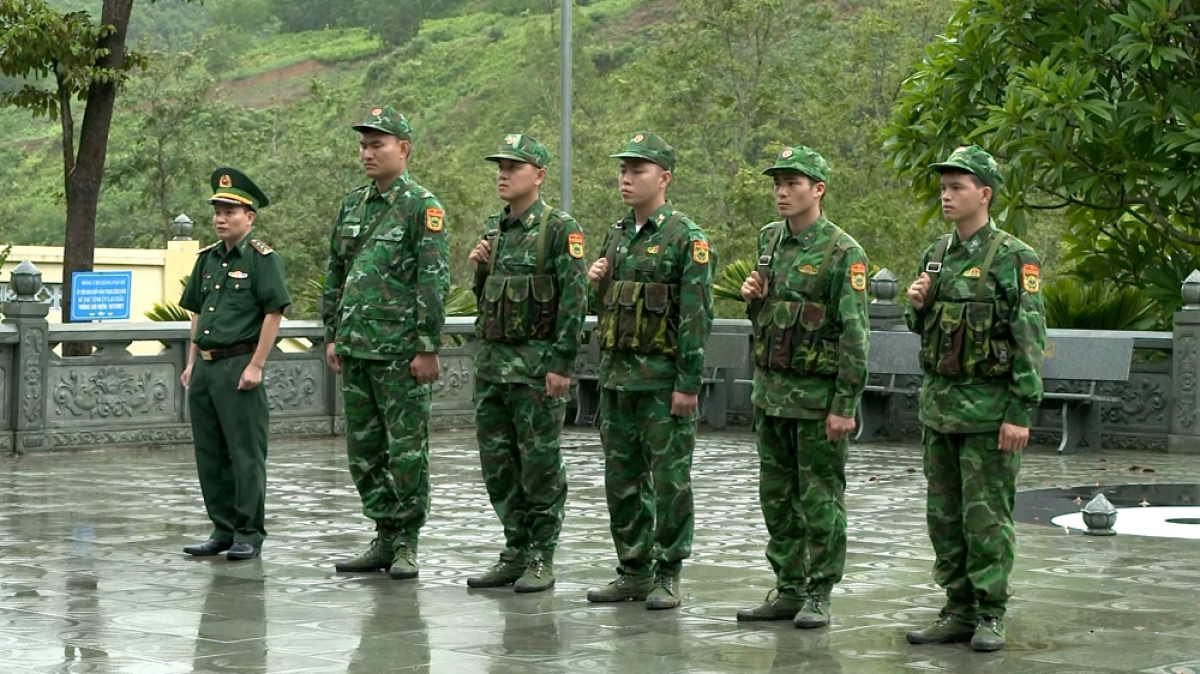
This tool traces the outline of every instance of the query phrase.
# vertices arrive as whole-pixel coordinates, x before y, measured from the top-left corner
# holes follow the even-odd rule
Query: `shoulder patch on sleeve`
[[[584,255],[584,237],[582,233],[578,232],[573,232],[568,235],[568,252],[571,257],[577,259],[582,259]]]
[[[1040,269],[1038,265],[1034,264],[1025,264],[1022,268],[1022,288],[1028,293],[1033,294],[1040,292]]]
[[[441,232],[444,228],[444,210],[440,208],[430,207],[425,210],[425,223],[426,229],[432,232]]]
[[[857,262],[849,266],[849,280],[852,288],[856,291],[862,292],[866,290],[867,286],[867,280],[866,276],[867,270],[865,263]]]
[[[710,259],[710,248],[708,242],[703,240],[694,240],[692,244],[691,256],[693,261],[698,264],[707,264]]]
[[[251,247],[255,249],[260,255],[267,256],[275,251],[265,243],[257,239],[251,239],[249,243]]]

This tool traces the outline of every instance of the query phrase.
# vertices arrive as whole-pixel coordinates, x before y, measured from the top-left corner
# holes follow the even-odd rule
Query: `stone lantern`
[[[14,300],[18,302],[38,302],[38,294],[42,288],[42,274],[30,260],[23,260],[11,273],[10,288],[14,296]]]
[[[895,274],[888,269],[884,268],[875,274],[870,283],[870,289],[871,293],[875,298],[874,302],[881,304],[893,304],[898,290],[898,279]]]
[[[1087,527],[1084,535],[1101,536],[1111,536],[1117,534],[1113,528],[1118,514],[1117,510],[1101,492],[1095,496],[1089,503],[1082,508],[1083,521]]]
[[[172,240],[179,241],[191,240],[191,234],[194,223],[186,214],[181,214],[173,220],[171,226]]]

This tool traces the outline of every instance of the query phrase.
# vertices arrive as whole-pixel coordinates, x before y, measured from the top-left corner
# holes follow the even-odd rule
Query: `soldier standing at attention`
[[[956,149],[946,161],[930,167],[940,173],[942,214],[956,226],[925,250],[919,278],[908,288],[907,324],[922,339],[921,360],[924,377],[919,403],[919,418],[924,425],[925,473],[928,482],[927,517],[930,538],[935,552],[934,580],[947,591],[947,601],[933,626],[906,634],[910,644],[969,642],[975,651],[995,651],[1005,648],[1004,614],[1011,593],[1008,580],[1015,560],[1016,542],[1012,513],[1022,449],[1027,445],[1032,415],[1044,392],[1039,374],[1045,345],[1044,309],[1040,293],[1040,265],[1036,253],[1025,243],[997,228],[987,213],[1002,179],[995,159],[975,145]]]
[[[412,139],[408,120],[390,106],[372,108],[359,126],[361,163],[372,182],[349,193],[342,202],[331,239],[330,257],[324,282],[323,305],[327,364],[342,376],[349,468],[363,504],[364,514],[375,522],[377,535],[363,554],[336,564],[336,572],[389,571],[393,579],[409,579],[418,576],[417,554],[418,536],[429,510],[428,437],[432,384],[439,376],[438,353],[444,321],[444,300],[449,288],[448,255],[444,209],[434,195],[408,178],[407,165]]]
[[[656,133],[643,132],[635,134],[622,152],[612,156],[620,159],[619,185],[622,201],[631,211],[609,231],[604,256],[592,265],[587,276],[598,296],[601,363],[600,435],[605,455],[605,486],[613,538],[620,563],[617,578],[604,588],[588,590],[589,602],[645,601],[647,609],[670,609],[679,605],[681,563],[690,555],[694,524],[694,509],[690,475],[706,346],[713,318],[712,280],[717,256],[703,230],[664,199],[676,161],[675,151]]]
[[[538,592],[554,587],[553,556],[561,528],[568,483],[559,445],[572,373],[587,301],[583,230],[569,214],[548,206],[539,194],[551,156],[543,145],[525,134],[509,134],[498,152],[485,158],[497,163],[497,191],[508,206],[485,222],[482,238],[469,256],[475,271],[474,291],[478,302],[476,333],[482,340],[475,361],[474,401],[481,468],[490,500],[503,526],[506,546],[494,568],[481,576],[468,578],[467,585],[476,588],[514,585],[515,592]]]
[[[830,592],[843,575],[846,551],[845,469],[858,400],[866,384],[869,329],[867,310],[867,258],[859,243],[826,218],[821,207],[830,169],[822,156],[805,146],[784,148],[774,165],[763,172],[773,177],[776,207],[785,220],[764,226],[758,236],[759,265],[740,289],[756,330],[756,371],[752,398],[756,408],[755,427],[760,463],[760,501],[769,536],[766,554],[778,583],[761,606],[737,612],[740,621],[792,619],[797,628],[816,628],[830,625]]]
[[[191,344],[180,382],[187,391],[199,480],[207,512],[215,528],[206,542],[183,548],[186,553],[200,557],[226,552],[229,561],[258,558],[266,533],[264,524],[269,415],[267,392],[262,385],[264,364],[274,345],[285,308],[290,305],[281,257],[262,241],[249,237],[259,209],[268,206],[268,197],[246,176],[233,168],[219,168],[211,175],[213,220],[218,242],[200,251],[179,304],[191,313]]]

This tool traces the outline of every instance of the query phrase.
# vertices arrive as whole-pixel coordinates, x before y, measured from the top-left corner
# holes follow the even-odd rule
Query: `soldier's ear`
[[[546,177],[546,169],[539,167],[536,170],[535,186],[536,185],[540,187],[543,183]]]
[[[671,171],[663,169],[660,174],[660,184],[663,189],[666,189],[669,185],[673,177]]]
[[[246,207],[245,210],[246,211],[249,223],[252,227],[256,218],[256,210]]]

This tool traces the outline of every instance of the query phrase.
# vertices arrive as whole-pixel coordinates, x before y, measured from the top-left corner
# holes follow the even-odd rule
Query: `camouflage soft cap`
[[[544,145],[526,134],[507,134],[500,149],[495,153],[484,158],[489,161],[498,162],[503,159],[531,164],[539,168],[547,168],[551,160],[550,154]]]
[[[411,128],[406,118],[391,106],[376,106],[369,110],[363,122],[352,127],[356,131],[363,133],[370,131],[377,131],[389,134],[405,140],[412,140]]]
[[[676,163],[676,154],[673,148],[658,135],[652,132],[645,131],[636,133],[627,144],[624,151],[610,156],[614,158],[629,158],[646,160],[654,163],[669,171],[673,171]]]
[[[237,169],[226,167],[215,169],[211,176],[210,183],[213,190],[213,196],[208,200],[210,204],[222,203],[246,206],[255,211],[269,205],[269,199],[251,179]]]
[[[778,156],[775,164],[763,171],[765,175],[771,176],[783,172],[797,172],[819,182],[827,183],[829,175],[829,165],[821,155],[806,146],[784,147]]]
[[[932,164],[930,168],[940,173],[950,169],[957,169],[971,173],[979,177],[983,182],[995,191],[1003,181],[998,164],[992,155],[976,144],[957,148],[944,162]]]

